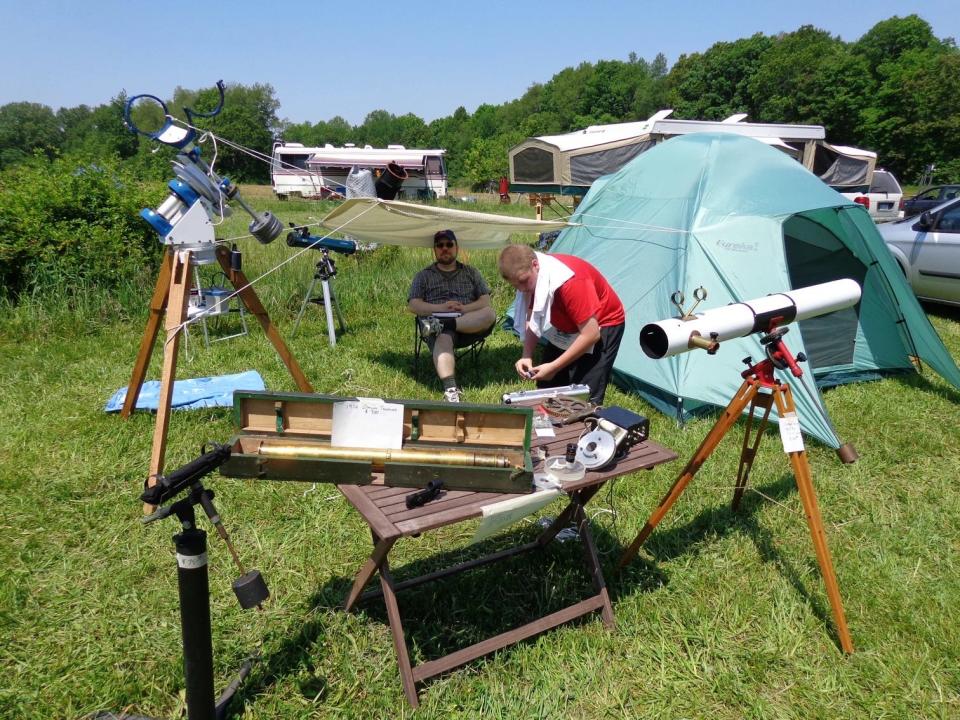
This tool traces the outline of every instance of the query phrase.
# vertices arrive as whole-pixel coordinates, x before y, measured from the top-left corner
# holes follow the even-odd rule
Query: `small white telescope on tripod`
[[[641,330],[639,340],[642,349],[647,356],[656,359],[672,356],[697,348],[705,349],[710,354],[714,353],[723,341],[759,332],[769,332],[773,325],[780,326],[854,306],[861,298],[861,287],[852,279],[841,279],[713,309],[685,318],[672,318],[645,325]]]
[[[859,284],[848,278],[717,308],[697,315],[681,310],[682,318],[665,320],[643,326],[640,335],[641,347],[649,357],[657,359],[682,353],[700,347],[713,354],[721,341],[742,337],[754,333],[765,333],[760,342],[765,349],[766,358],[756,363],[749,357],[743,359],[748,368],[740,373],[743,382],[661,502],[618,561],[621,568],[628,564],[745,410],[747,418],[731,509],[737,511],[745,492],[755,457],[772,411],[776,408],[784,451],[788,455],[828,597],[841,647],[845,653],[852,653],[854,648],[847,622],[804,445],[799,437],[800,420],[790,384],[781,382],[774,371],[788,369],[799,381],[803,375],[796,362],[805,360],[800,352],[794,357],[782,340],[790,323],[851,307],[859,301],[861,294]],[[854,462],[857,456],[852,447],[844,445],[838,451],[843,462]],[[813,405],[830,422],[820,403],[814,401]],[[784,433],[784,421],[792,422],[794,437],[789,429]],[[694,296],[699,302],[706,293],[699,288]],[[803,384],[812,398],[816,393]],[[754,428],[754,418],[759,418],[759,424]]]

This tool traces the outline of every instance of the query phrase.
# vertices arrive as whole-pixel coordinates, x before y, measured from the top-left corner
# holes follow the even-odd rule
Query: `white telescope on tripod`
[[[672,318],[645,325],[641,330],[639,338],[641,348],[647,356],[656,359],[672,356],[700,347],[712,354],[723,341],[759,332],[768,332],[775,326],[781,326],[850,307],[860,301],[861,289],[857,282],[851,279],[841,279],[717,308],[684,318]]]

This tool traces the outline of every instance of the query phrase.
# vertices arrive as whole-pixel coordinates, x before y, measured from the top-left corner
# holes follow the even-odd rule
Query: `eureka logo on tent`
[[[759,249],[757,243],[753,242],[736,242],[722,240],[718,241],[718,246],[723,249],[734,252],[745,253],[755,252]]]

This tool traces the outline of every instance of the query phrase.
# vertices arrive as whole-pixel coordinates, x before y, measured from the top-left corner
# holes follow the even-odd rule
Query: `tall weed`
[[[0,174],[0,291],[7,298],[18,299],[26,293],[48,295],[63,293],[69,304],[80,301],[77,294],[94,286],[113,291],[156,267],[161,256],[155,233],[139,217],[140,208],[156,206],[163,196],[162,185],[140,183],[117,161],[99,159],[95,162],[83,156],[71,156],[49,162],[39,157]]]

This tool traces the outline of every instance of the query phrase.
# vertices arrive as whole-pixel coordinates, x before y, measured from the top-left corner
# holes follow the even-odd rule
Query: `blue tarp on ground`
[[[257,371],[247,371],[237,374],[181,380],[174,381],[171,408],[181,410],[214,407],[233,407],[233,391],[238,390],[265,390],[264,380]],[[156,410],[158,406],[160,387],[160,381],[153,380],[144,382],[137,400],[136,410]],[[127,394],[127,387],[123,387],[115,392],[105,405],[105,412],[117,412],[121,410]]]

